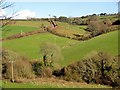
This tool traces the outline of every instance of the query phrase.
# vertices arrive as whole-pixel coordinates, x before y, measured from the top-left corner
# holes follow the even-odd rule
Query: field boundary
[[[77,34],[73,36],[75,37],[69,36],[64,35],[66,34],[62,34],[58,32],[57,31],[56,29],[59,27],[52,28],[51,26],[51,28],[49,27],[48,26],[45,30],[50,33],[56,35],[60,37],[65,37],[66,38],[75,40],[80,41],[84,41],[89,40],[93,38],[107,33],[119,30],[117,25],[111,27],[113,28],[113,29],[109,31],[96,35],[90,35],[92,34],[85,35],[81,35]]]
[[[44,30],[35,30],[37,31],[26,32],[13,35],[6,38],[1,39],[0,41],[10,40],[15,39],[21,38],[32,35],[42,33],[46,33],[46,31]]]

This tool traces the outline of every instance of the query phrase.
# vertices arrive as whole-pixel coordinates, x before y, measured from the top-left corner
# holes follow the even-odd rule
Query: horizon
[[[16,15],[17,14],[20,14],[13,19],[27,19],[27,17],[36,18],[49,18],[49,15],[54,16],[61,17],[59,16],[72,17],[79,17],[89,15],[96,14],[105,13],[109,14],[118,13],[118,3],[116,2],[15,2],[14,6],[10,8],[5,10],[4,12],[3,10],[3,14],[7,14],[5,15],[10,16],[14,13],[13,12],[17,11]]]

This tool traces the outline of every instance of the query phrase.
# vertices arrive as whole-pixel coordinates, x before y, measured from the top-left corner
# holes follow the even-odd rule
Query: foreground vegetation
[[[93,84],[79,83],[73,82],[69,82],[62,80],[51,78],[43,78],[39,79],[41,78],[33,80],[32,81],[31,79],[30,82],[22,83],[12,83],[8,81],[4,81],[4,79],[2,83],[3,88],[112,88],[110,86],[100,85]],[[25,80],[28,82],[29,80]]]

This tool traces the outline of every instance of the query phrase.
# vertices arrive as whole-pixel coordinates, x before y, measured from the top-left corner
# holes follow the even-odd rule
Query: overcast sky
[[[25,19],[27,17],[37,17],[41,18],[45,17],[49,17],[49,13],[51,16],[55,16],[54,15],[58,17],[61,16],[65,16],[69,17],[69,16],[73,17],[87,15],[93,14],[108,13],[117,13],[118,11],[118,3],[116,2],[15,2],[13,7],[9,8],[10,9],[5,10],[0,13],[9,15],[13,13],[14,12],[19,11],[16,13],[20,15],[14,18],[23,19]]]

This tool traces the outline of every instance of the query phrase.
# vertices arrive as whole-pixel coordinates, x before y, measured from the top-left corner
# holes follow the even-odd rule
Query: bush
[[[43,60],[44,66],[50,66],[55,68],[56,62],[62,59],[61,51],[60,47],[55,44],[46,42],[47,43],[43,43],[41,46],[41,53],[43,57]],[[57,68],[57,67],[56,66],[56,68]]]
[[[52,77],[52,69],[49,67],[43,67],[42,69],[41,67],[41,72],[40,76],[43,77]]]
[[[99,35],[110,31],[114,31],[112,30],[111,30],[111,26],[112,24],[111,20],[107,18],[103,21],[102,21],[97,17],[99,16],[96,16],[92,15],[94,16],[90,16],[87,21],[88,25],[87,29],[85,30],[91,32],[91,35],[94,36],[98,36]],[[115,30],[115,28],[112,28],[113,29]]]
[[[55,73],[53,74],[57,76],[57,74],[62,74],[58,76],[61,77],[66,80],[69,81],[82,81],[82,80],[88,83],[93,83],[102,84],[109,85],[115,87],[113,86],[118,86],[119,84],[120,83],[116,80],[118,80],[120,76],[119,76],[118,72],[120,72],[120,67],[118,65],[118,58],[116,57],[114,57],[104,52],[94,52],[90,55],[86,57],[88,58],[84,58],[84,60],[79,61],[70,65],[66,67],[65,67],[55,74]]]
[[[31,61],[32,68],[35,74],[35,75],[40,76],[41,74],[41,70],[43,66],[44,66],[42,62],[38,61],[33,61],[32,63]]]
[[[3,70],[2,68],[2,74],[3,78],[7,79],[11,79],[12,69],[11,68],[12,66],[11,61],[15,61],[13,63],[13,71],[14,79],[17,79],[15,80],[22,78],[34,78],[34,73],[33,75],[32,67],[27,58],[26,58],[22,56],[20,56],[14,52],[6,50],[2,50],[2,66]]]
[[[40,61],[32,61],[31,64],[32,64],[32,68],[34,72],[37,77],[52,77],[52,68],[49,66],[44,66],[44,63]]]

